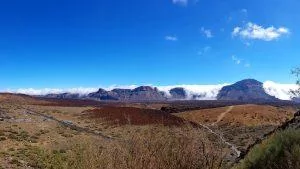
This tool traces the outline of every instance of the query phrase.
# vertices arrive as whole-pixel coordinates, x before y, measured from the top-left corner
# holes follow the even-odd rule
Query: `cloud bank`
[[[264,82],[263,86],[267,94],[274,96],[279,99],[284,100],[292,100],[290,99],[294,96],[289,92],[292,90],[297,90],[298,88],[299,87],[295,84],[284,84],[276,83],[272,81],[268,81]]]
[[[173,88],[179,87],[184,88],[187,94],[187,100],[192,98],[198,100],[216,100],[218,92],[220,91],[223,86],[229,85],[229,82],[224,84],[210,85],[178,85],[162,86],[158,86],[148,85],[151,86],[156,87],[167,95],[167,97],[171,97],[170,93],[169,91]],[[96,88],[85,88],[79,87],[81,88],[59,89],[53,89],[49,88],[41,89],[35,89],[31,88],[25,89],[17,89],[13,90],[9,89],[2,92],[17,93],[31,95],[41,95],[52,94],[69,93],[73,93],[71,94],[77,93],[81,95],[86,95],[90,93],[98,90],[100,88],[94,87]],[[279,99],[284,100],[290,100],[294,96],[290,92],[291,90],[295,90],[299,87],[294,84],[284,84],[276,83],[272,81],[267,81],[263,83],[264,90],[270,95],[274,96]],[[113,85],[108,87],[102,87],[106,90],[111,90],[116,88],[129,89],[133,89],[139,86],[137,85],[133,85],[123,86]]]
[[[50,88],[38,89],[28,88],[12,89],[8,89],[3,92],[5,92],[14,93],[30,95],[40,95],[55,94],[68,93],[75,94],[86,95],[92,92],[94,92],[98,90],[100,88],[86,88],[81,87],[77,88],[61,89],[54,88]]]
[[[174,88],[181,87],[179,88],[184,88],[187,94],[187,100],[193,99],[195,97],[194,99],[198,100],[215,100],[217,99],[217,95],[221,88],[230,84],[221,84],[217,85],[183,85],[165,86],[158,86],[157,88],[165,93],[166,93],[167,97],[171,97],[170,93],[169,91]]]
[[[253,39],[266,41],[270,41],[275,40],[279,38],[284,35],[286,35],[290,33],[289,29],[285,27],[281,27],[277,28],[273,27],[273,26],[265,28],[264,27],[251,22],[249,22],[243,27],[235,27],[233,30],[232,35],[234,36],[238,36],[244,39]]]

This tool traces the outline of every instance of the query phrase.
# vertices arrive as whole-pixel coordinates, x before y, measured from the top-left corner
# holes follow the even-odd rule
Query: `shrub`
[[[27,162],[28,166],[35,168],[56,169],[82,169],[86,168],[93,169],[112,169],[116,168],[129,169],[179,169],[183,168],[188,169],[216,169],[220,168],[224,165],[224,161],[225,152],[222,145],[218,142],[214,143],[207,139],[207,135],[202,131],[189,126],[180,128],[176,127],[172,128],[163,126],[147,126],[139,132],[132,132],[123,140],[109,140],[105,141],[97,139],[78,140],[74,139],[70,142],[67,142],[56,150],[48,150],[35,146],[31,146],[18,150],[16,155],[19,159]]]
[[[113,169],[113,168],[136,169],[142,169],[146,168],[151,169],[179,169],[183,168],[190,169],[196,168],[209,169],[215,169],[219,168],[223,165],[224,153],[222,148],[220,145],[212,144],[204,133],[196,129],[179,129],[159,127],[155,128],[150,127],[147,131],[143,131],[143,135],[135,134],[131,136],[128,140],[109,143],[103,147],[94,143],[79,144],[75,145],[72,155],[73,161],[69,166],[74,169],[78,168],[86,168],[87,166],[92,169],[101,168]]]
[[[63,169],[67,168],[66,157],[64,154],[59,153],[59,151],[56,152],[58,153],[51,152],[47,150],[34,146],[28,146],[25,148],[19,149],[16,155],[22,160],[26,161],[28,165],[28,166],[39,169],[39,168],[44,169]]]
[[[6,140],[6,137],[0,137],[0,141],[2,141]]]
[[[237,168],[246,169],[291,169],[300,168],[300,130],[290,129],[279,132],[261,144],[254,147],[249,153],[246,157]]]

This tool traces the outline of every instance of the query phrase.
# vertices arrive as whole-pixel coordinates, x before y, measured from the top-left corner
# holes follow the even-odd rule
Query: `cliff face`
[[[80,94],[65,93],[61,93],[63,94],[49,94],[43,97],[47,98],[60,99],[79,99],[81,98]]]
[[[219,89],[209,92],[210,91],[200,92],[191,92],[187,89],[182,87],[176,87],[170,90],[164,92],[169,92],[169,95],[161,91],[154,87],[148,86],[141,86],[134,89],[114,89],[110,91],[105,90],[100,88],[97,92],[95,92],[85,95],[67,93],[57,94],[49,94],[41,97],[49,98],[68,99],[80,99],[103,100],[130,101],[153,101],[176,100],[187,100],[185,99],[194,100],[203,100],[206,98],[210,99],[238,101],[249,102],[269,102],[278,101],[280,100],[266,93],[262,83],[256,80],[252,79],[246,79],[231,85],[225,86],[219,91]],[[300,98],[295,98],[293,101],[300,102]]]
[[[100,100],[110,100],[129,101],[161,101],[166,100],[166,98],[163,93],[159,92],[157,88],[153,88],[149,86],[142,86],[132,90],[130,89],[115,89],[111,91],[107,91],[103,89],[99,89],[98,91],[94,93],[90,93],[88,96],[89,99]]]
[[[171,99],[178,100],[182,100],[187,98],[187,94],[184,88],[174,88],[170,90]]]
[[[278,99],[266,93],[263,87],[263,83],[253,79],[247,79],[238,82],[232,85],[226,86],[221,89],[217,96],[218,101],[219,100],[233,100],[249,102],[266,101],[277,101]]]
[[[88,94],[87,98],[97,100],[118,100],[118,99],[115,95],[115,94],[109,91],[107,91],[103,89],[100,88],[97,92],[92,93]]]

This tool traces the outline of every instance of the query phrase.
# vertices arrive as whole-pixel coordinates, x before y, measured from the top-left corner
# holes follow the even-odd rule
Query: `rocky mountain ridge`
[[[108,91],[101,88],[97,91],[84,95],[73,93],[51,94],[45,95],[41,97],[47,98],[66,99],[84,99],[102,101],[156,101],[179,100],[205,100],[206,96],[206,93],[201,94],[188,92],[185,88],[181,87],[174,87],[167,91],[160,91],[158,88],[149,86],[142,86],[132,89],[122,89],[118,88]],[[215,95],[215,100],[227,100],[238,101],[249,102],[256,101],[254,102],[263,101],[279,101],[276,97],[269,95],[265,90],[262,83],[254,79],[247,79],[222,87]]]
[[[276,101],[280,100],[266,93],[263,87],[263,83],[258,81],[254,79],[246,79],[224,87],[218,92],[217,98],[219,100],[234,100],[250,102],[255,101]]]

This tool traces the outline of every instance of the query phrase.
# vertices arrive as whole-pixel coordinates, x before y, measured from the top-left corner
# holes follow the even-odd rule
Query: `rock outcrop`
[[[166,98],[162,92],[161,92],[156,88],[155,88],[148,86],[142,86],[132,90],[130,89],[115,89],[111,91],[107,91],[103,89],[99,89],[98,91],[94,93],[90,93],[87,97],[88,99],[99,100],[109,100],[128,101],[161,101],[166,100]]]
[[[221,89],[218,94],[217,97],[218,100],[231,100],[249,102],[271,101],[277,101],[278,99],[266,93],[263,87],[263,83],[253,79],[247,79],[238,82],[232,85],[226,86]]]
[[[171,96],[171,99],[176,100],[183,100],[187,98],[187,94],[184,88],[174,88],[169,91]]]

